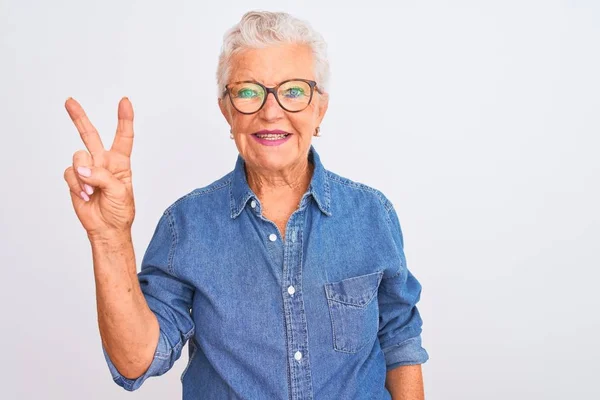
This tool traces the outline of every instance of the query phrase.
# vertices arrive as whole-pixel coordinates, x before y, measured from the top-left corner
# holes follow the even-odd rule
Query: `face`
[[[281,172],[291,169],[305,162],[315,130],[320,124],[327,109],[328,101],[327,95],[318,93],[315,88],[311,103],[302,111],[294,113],[286,111],[280,107],[272,93],[268,94],[264,106],[256,113],[247,115],[239,112],[232,105],[228,95],[219,100],[219,106],[224,116],[231,127],[238,150],[248,167],[267,172]],[[309,46],[287,44],[279,46],[256,49],[249,49],[235,55],[231,61],[231,74],[227,83],[250,80],[257,81],[268,87],[273,87],[286,80],[296,78],[315,80],[314,69],[314,59]],[[273,140],[264,137],[265,131],[277,131],[287,135],[283,139]],[[289,93],[294,96],[298,94],[297,89],[292,88]],[[247,96],[246,92],[239,95]]]

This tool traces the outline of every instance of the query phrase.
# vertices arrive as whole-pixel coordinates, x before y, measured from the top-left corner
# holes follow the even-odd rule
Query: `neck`
[[[312,163],[309,162],[307,158],[303,158],[302,162],[284,171],[264,171],[246,166],[246,175],[249,187],[261,200],[266,199],[286,197],[292,195],[298,195],[302,196],[306,191],[310,183],[314,167]]]

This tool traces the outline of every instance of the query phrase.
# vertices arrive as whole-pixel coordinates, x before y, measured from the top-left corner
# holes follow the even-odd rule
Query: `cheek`
[[[312,126],[309,121],[301,120],[299,121],[293,121],[292,126],[294,130],[298,135],[301,140],[306,140],[306,138],[311,136]]]
[[[316,127],[316,123],[318,115],[315,108],[310,108],[312,109],[307,109],[297,115],[290,118],[293,128],[303,136],[312,136]]]
[[[242,133],[247,132],[253,123],[253,116],[249,115],[246,115],[235,112],[232,116],[232,125],[234,130]]]

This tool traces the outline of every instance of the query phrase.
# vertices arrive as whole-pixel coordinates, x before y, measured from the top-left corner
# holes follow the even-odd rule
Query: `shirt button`
[[[295,292],[295,288],[293,286],[289,286],[287,290],[290,295],[293,295]]]
[[[252,200],[250,204],[251,207],[254,208],[256,207],[256,201]]]
[[[302,358],[302,353],[299,351],[298,351],[294,354],[294,358],[298,361]]]
[[[270,234],[269,236],[269,240],[272,241],[272,242],[277,240],[277,235],[275,234]]]

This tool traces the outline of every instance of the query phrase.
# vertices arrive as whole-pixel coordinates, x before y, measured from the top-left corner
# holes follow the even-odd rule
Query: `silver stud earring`
[[[320,126],[316,127],[315,131],[314,136],[318,136],[317,137],[321,136],[320,131],[320,127],[318,127]]]
[[[234,139],[233,132],[232,134],[232,129],[230,129],[230,139]]]

